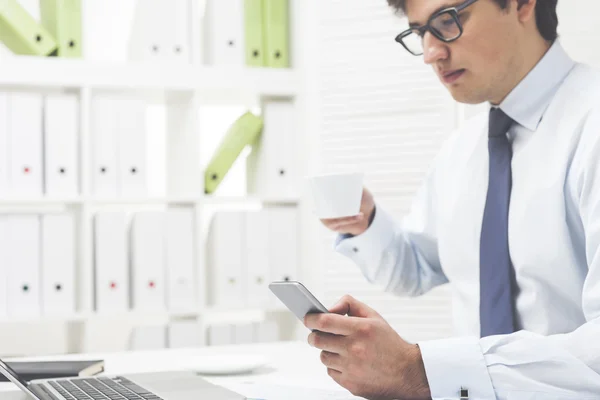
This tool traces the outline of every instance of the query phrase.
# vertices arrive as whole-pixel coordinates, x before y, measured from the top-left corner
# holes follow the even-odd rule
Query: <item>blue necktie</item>
[[[509,253],[508,234],[508,216],[512,181],[511,168],[512,152],[511,145],[506,134],[514,121],[498,108],[491,108],[489,118],[489,135],[488,140],[489,162],[489,183],[481,233],[480,250],[480,309],[481,337],[493,335],[513,333],[515,329],[514,322],[513,299],[512,287],[513,269]]]

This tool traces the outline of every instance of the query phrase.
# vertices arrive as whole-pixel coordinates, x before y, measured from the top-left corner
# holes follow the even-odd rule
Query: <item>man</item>
[[[571,61],[557,40],[556,0],[388,0],[389,4],[406,14],[411,28],[396,38],[412,55],[422,55],[457,101],[472,104],[490,102],[490,111],[471,120],[445,143],[416,197],[410,214],[398,225],[365,189],[359,217],[322,221],[327,227],[340,234],[335,249],[355,261],[369,281],[383,285],[389,293],[415,297],[449,281],[452,287],[457,338],[408,344],[374,310],[347,296],[327,314],[306,316],[305,325],[313,330],[307,341],[322,350],[321,359],[332,378],[353,393],[367,398],[400,399],[458,398],[484,399],[600,399],[600,75],[591,68]]]

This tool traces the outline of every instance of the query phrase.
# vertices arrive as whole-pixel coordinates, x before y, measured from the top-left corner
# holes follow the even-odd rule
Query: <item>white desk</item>
[[[194,361],[206,356],[228,355],[257,355],[266,357],[269,361],[268,365],[259,369],[248,375],[226,376],[210,376],[204,377],[211,382],[231,389],[245,395],[254,394],[242,392],[249,382],[268,385],[288,385],[292,388],[297,388],[296,393],[303,388],[310,388],[339,391],[341,394],[346,393],[349,399],[353,397],[341,388],[327,375],[325,367],[320,363],[318,350],[311,347],[305,342],[288,342],[282,343],[184,349],[171,349],[152,351],[99,354],[87,354],[67,355],[55,357],[46,357],[26,358],[30,360],[66,359],[101,359],[105,360],[106,373],[113,375],[188,369],[194,365]],[[16,391],[16,387],[8,383],[0,383],[1,400],[28,400],[26,396]]]

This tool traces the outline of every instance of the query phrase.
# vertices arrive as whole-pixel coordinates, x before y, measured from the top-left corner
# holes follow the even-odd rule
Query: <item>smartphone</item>
[[[306,315],[312,313],[330,313],[304,285],[296,281],[279,281],[269,284],[269,288],[280,300],[299,320],[303,322]]]

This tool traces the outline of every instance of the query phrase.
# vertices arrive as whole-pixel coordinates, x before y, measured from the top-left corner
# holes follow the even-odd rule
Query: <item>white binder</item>
[[[165,236],[165,240],[167,280],[167,299],[168,309],[173,312],[182,312],[195,310],[197,304],[195,292],[194,253],[194,213],[190,210],[170,210],[166,213]]]
[[[9,158],[9,131],[8,133],[9,125],[9,95],[5,92],[0,92],[0,197],[7,196],[9,193]]]
[[[8,263],[9,257],[9,244],[8,240],[9,236],[8,229],[8,222],[6,217],[0,214],[0,319],[7,317],[8,313],[8,294],[7,296],[9,267]]]
[[[91,145],[90,152],[92,156],[92,191],[93,195],[103,197],[116,197],[117,193],[117,131],[118,123],[117,114],[118,106],[114,97],[103,95],[94,97],[92,104],[91,133]]]
[[[267,211],[262,210],[260,211],[250,211],[246,213],[245,239],[246,243],[246,288],[248,305],[251,307],[260,307],[267,306],[270,300],[268,287],[270,277],[269,258],[270,254],[269,237],[269,216]]]
[[[28,215],[11,215],[7,217],[8,223],[8,238],[7,242],[8,256],[8,291],[8,317],[37,317],[41,316],[40,263],[40,222],[38,216]]]
[[[219,324],[217,325],[212,325],[208,327],[208,344],[211,346],[222,346],[227,345],[234,344],[234,329],[232,325],[224,324]]]
[[[255,342],[255,331],[253,323],[239,323],[234,326],[234,344],[250,344]]]
[[[130,339],[130,343],[129,350],[157,350],[166,348],[167,342],[167,333],[166,326],[162,325],[148,325],[144,326],[136,326],[133,330]]]
[[[144,101],[139,99],[120,99],[118,102],[118,127],[117,131],[118,153],[118,186],[120,195],[126,197],[143,197],[147,194],[146,175],[146,153],[147,149],[146,142],[146,105]]]
[[[122,212],[100,212],[95,215],[94,231],[95,285],[95,302],[96,310],[100,313],[113,313],[126,312],[129,308],[129,284],[127,238],[127,215]]]
[[[268,343],[275,342],[279,341],[279,328],[278,324],[274,321],[265,321],[254,324],[255,332],[255,342],[260,343]]]
[[[77,152],[78,134],[77,136],[79,121],[78,114],[79,102],[77,96],[73,94],[54,94],[45,96],[44,119],[45,185],[45,191],[48,196],[77,196],[78,176]]]
[[[167,47],[166,26],[162,19],[164,12],[164,6],[165,0],[138,0],[136,4],[134,18],[131,33],[129,40],[129,56],[132,61],[149,61],[156,62],[166,59]]]
[[[147,311],[162,311],[166,309],[165,302],[165,262],[164,237],[164,212],[138,212],[133,216],[131,234],[131,251],[132,261],[131,270],[132,304],[133,309]]]
[[[298,235],[297,237],[298,224],[297,209],[293,208],[268,208],[269,222],[269,237],[270,253],[271,281],[282,281],[297,280],[298,258]],[[274,296],[270,297],[275,304],[280,304]],[[281,232],[287,233],[283,236]]]
[[[244,283],[245,253],[244,249],[245,223],[245,216],[243,212],[228,212],[216,212],[210,225],[208,256],[209,261],[208,270],[208,291],[210,304],[217,307],[228,308],[240,308],[245,306],[246,297]]]
[[[221,66],[225,65],[241,67],[245,65],[244,15],[244,0],[207,0],[205,12],[205,42],[206,60],[211,65],[217,65]]]
[[[198,322],[193,320],[189,321],[181,320],[183,321],[171,321],[168,327],[167,337],[168,347],[171,348],[188,348],[205,346],[202,333],[202,325]]]
[[[162,0],[163,14],[162,22],[163,22],[165,31],[166,45],[165,51],[167,60],[180,63],[190,63],[190,40],[189,38],[190,4],[188,0],[180,0],[176,1],[168,0]]]
[[[10,178],[11,195],[29,197],[41,196],[43,192],[42,135],[42,96],[38,94],[25,92],[11,92],[9,106],[9,124]]]
[[[41,216],[41,227],[42,231],[41,238],[42,311],[43,315],[71,315],[75,313],[75,234],[74,217],[69,214],[49,214]]]
[[[264,129],[257,143],[253,146],[252,151],[247,160],[248,180],[248,193],[263,197],[297,197],[299,193],[298,188],[296,161],[296,125],[294,107],[293,103],[284,101],[270,101],[263,104]]]

